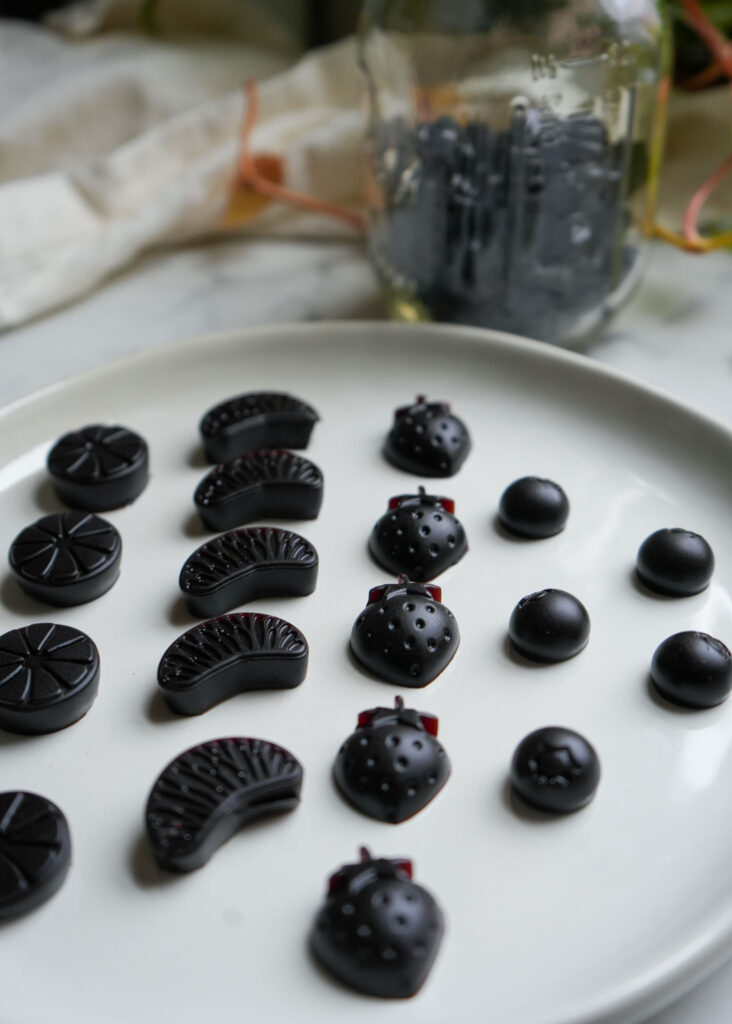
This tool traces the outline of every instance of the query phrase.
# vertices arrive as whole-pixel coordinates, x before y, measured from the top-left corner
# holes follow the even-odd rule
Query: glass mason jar
[[[370,115],[367,145],[370,254],[389,295],[394,316],[410,319],[439,319],[509,331],[556,343],[576,345],[597,332],[629,296],[642,270],[643,227],[651,220],[662,133],[657,98],[669,58],[667,26],[656,0],[366,0],[360,31],[360,55],[367,82]]]

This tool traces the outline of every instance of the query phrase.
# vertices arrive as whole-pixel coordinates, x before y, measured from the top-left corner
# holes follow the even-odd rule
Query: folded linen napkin
[[[352,40],[307,56],[295,66],[273,75],[287,60],[276,54],[239,45],[230,51],[212,79],[210,64],[219,47],[206,53],[206,47],[153,44],[143,38],[100,37],[99,59],[88,61],[87,80],[51,81],[42,101],[4,118],[0,131],[0,327],[12,326],[78,297],[149,248],[236,228],[257,232],[308,235],[354,234],[349,225],[259,197],[236,183],[246,96],[233,82],[260,76],[258,117],[250,139],[251,152],[264,155],[263,172],[290,189],[342,205],[357,207],[362,193],[360,148],[364,125],[355,48]],[[117,71],[109,65],[110,48],[118,59]],[[127,58],[135,50],[134,74]]]

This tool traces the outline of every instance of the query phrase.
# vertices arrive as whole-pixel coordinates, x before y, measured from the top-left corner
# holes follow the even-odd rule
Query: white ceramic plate
[[[42,468],[48,447],[63,431],[90,422],[121,422],[145,434],[151,446],[153,473],[149,488],[131,507],[108,514],[124,536],[122,575],[115,587],[95,604],[59,612],[34,603],[7,577],[1,589],[3,629],[46,620],[76,624],[96,639],[102,654],[101,694],[85,719],[61,733],[31,739],[0,734],[0,788],[37,790],[56,801],[69,817],[74,845],[73,867],[60,894],[36,913],[0,928],[2,1024],[154,1024],[266,1019],[274,1024],[443,1023],[564,1024],[637,1020],[696,981],[728,953],[732,931],[732,702],[702,713],[675,712],[652,699],[646,682],[651,654],[666,635],[693,627],[731,641],[732,540],[730,532],[732,437],[721,425],[581,358],[502,336],[451,328],[321,324],[256,330],[199,340],[123,362],[55,387],[6,410],[0,418],[0,486],[4,544],[37,515],[59,509]],[[193,623],[178,600],[177,577],[182,561],[203,540],[190,497],[205,468],[197,454],[197,422],[207,406],[240,390],[287,389],[315,404],[322,416],[307,453],[326,474],[325,502],[319,520],[296,525],[320,550],[318,591],[311,598],[262,601],[256,606],[294,621],[311,641],[311,662],[306,682],[295,691],[242,695],[196,718],[175,718],[156,696],[156,663],[170,642]],[[438,580],[461,628],[462,644],[451,666],[425,690],[407,692],[408,704],[437,714],[454,775],[425,811],[398,827],[374,822],[351,810],[335,792],[329,775],[333,757],[363,708],[394,702],[395,688],[362,675],[346,654],[350,629],[372,586],[388,579],[365,552],[369,531],[391,497],[423,482],[391,468],[379,452],[394,409],[419,392],[450,401],[471,429],[475,448],[458,475],[433,487],[455,498],[471,544],[468,556]],[[418,881],[434,892],[447,917],[442,951],[423,990],[409,1002],[376,1002],[336,986],[309,958],[305,939],[331,870],[354,857],[363,842],[379,855],[413,857]],[[238,833],[202,870],[181,878],[165,878],[152,864],[142,833],[143,809],[151,783],[171,758],[197,742],[224,735],[265,736],[291,749],[306,767],[303,800],[297,812]],[[600,753],[604,776],[593,804],[573,817],[548,821],[517,813],[506,793],[506,771],[515,744],[530,730],[546,724],[564,724],[587,734]],[[586,651],[567,663],[533,669],[511,658],[505,646],[506,623],[517,599],[547,585],[575,592],[591,611],[592,635]],[[682,600],[653,598],[635,587],[631,573],[638,545],[654,528],[679,525],[703,533],[718,556],[715,578],[706,593]],[[546,542],[520,542],[501,537],[492,523],[499,494],[510,481],[531,472],[552,477],[563,484],[573,505],[567,530]]]

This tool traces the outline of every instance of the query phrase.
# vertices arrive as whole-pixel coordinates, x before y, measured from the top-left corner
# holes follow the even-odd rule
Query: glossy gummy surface
[[[208,620],[182,634],[164,653],[158,667],[158,685],[170,709],[184,715],[199,714],[234,695],[251,690],[295,688],[303,681],[307,671],[309,653],[306,639],[295,626],[278,617],[254,613],[233,613]]]
[[[204,415],[199,426],[206,456],[212,462],[225,462],[254,450],[269,448],[307,448],[313,428],[319,417],[316,411],[307,403],[293,396],[277,392],[253,392],[236,396],[217,404]]]
[[[218,848],[242,827],[259,819],[293,810],[299,803],[303,775],[302,766],[288,750],[266,740],[240,737],[226,738],[202,743],[182,753],[165,768],[154,784],[149,796],[145,816],[148,838],[156,861],[163,870],[179,872],[191,871],[203,866]]]
[[[36,623],[0,635],[0,728],[11,732],[32,734],[53,732],[78,721],[89,709],[97,694],[99,683],[99,654],[95,644],[86,634],[72,627],[47,623]]]
[[[23,530],[11,544],[9,556],[10,565],[23,589],[39,601],[58,606],[68,606],[86,603],[99,597],[113,586],[119,576],[122,545],[120,535],[114,526],[105,520],[92,514],[70,512],[45,516]]]
[[[204,478],[194,493],[194,503],[205,526],[212,530],[226,530],[259,518],[312,519],[317,517],[322,503],[323,491],[323,477],[318,467],[304,457],[280,449],[268,449],[254,452],[216,466]]]
[[[231,531],[200,546],[184,563],[179,578],[179,585],[191,613],[203,617],[219,615],[241,604],[261,598],[275,596],[306,596],[314,591],[318,572],[318,556],[314,547],[304,538],[293,531],[272,527],[254,527]]]

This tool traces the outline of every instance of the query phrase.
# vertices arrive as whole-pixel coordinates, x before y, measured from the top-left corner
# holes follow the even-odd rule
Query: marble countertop
[[[231,239],[153,254],[83,300],[43,319],[0,335],[3,372],[0,376],[0,406],[66,377],[133,352],[203,333],[261,323],[384,316],[378,290],[359,244]],[[662,389],[732,426],[730,387],[732,371],[732,257],[726,252],[697,257],[657,245],[642,287],[609,332],[590,349],[588,356]],[[732,1002],[732,962],[675,1004],[647,1021],[651,1024],[728,1024]]]

